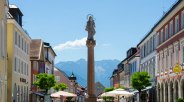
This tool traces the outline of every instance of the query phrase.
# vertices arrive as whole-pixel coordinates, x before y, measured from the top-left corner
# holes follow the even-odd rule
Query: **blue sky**
[[[126,57],[126,51],[131,47],[135,47],[153,26],[163,15],[163,11],[167,11],[177,0],[9,0],[10,4],[16,4],[20,8],[24,15],[23,18],[23,26],[28,32],[32,39],[42,39],[52,45],[57,55],[56,62],[63,61],[75,61],[81,58],[87,59],[87,49],[85,45],[85,38],[87,37],[87,33],[85,29],[88,14],[93,14],[95,19],[96,27],[96,32],[95,37],[97,44],[95,48],[95,60],[111,59],[115,59],[122,60]]]

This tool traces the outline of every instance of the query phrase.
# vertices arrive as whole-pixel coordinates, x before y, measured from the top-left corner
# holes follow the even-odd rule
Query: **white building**
[[[52,74],[54,74],[54,60],[56,56],[56,54],[52,48],[49,43],[44,42],[44,46],[45,58],[45,73]]]
[[[8,90],[8,95],[7,102],[23,102],[21,101],[29,102],[29,98],[30,82],[30,75],[31,71],[30,64],[30,54],[29,56],[31,39],[29,36],[22,27],[22,18],[23,14],[22,13],[18,7],[14,5],[10,5],[9,14],[8,12],[7,31],[7,39],[8,63],[8,84],[7,82]]]

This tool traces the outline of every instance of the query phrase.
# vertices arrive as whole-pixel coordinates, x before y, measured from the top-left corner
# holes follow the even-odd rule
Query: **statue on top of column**
[[[86,29],[84,30],[88,31],[88,38],[86,39],[90,40],[94,40],[94,38],[93,37],[96,32],[95,29],[95,23],[91,14],[89,17],[89,20],[87,22]]]

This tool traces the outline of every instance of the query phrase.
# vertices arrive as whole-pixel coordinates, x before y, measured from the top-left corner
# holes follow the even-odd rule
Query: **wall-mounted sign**
[[[20,78],[20,82],[26,83],[26,79],[22,78]]]
[[[179,66],[178,62],[174,67],[173,70],[174,73],[178,73],[182,71],[182,68],[180,64]]]

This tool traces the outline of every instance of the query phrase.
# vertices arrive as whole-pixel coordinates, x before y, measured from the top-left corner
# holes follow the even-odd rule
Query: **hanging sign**
[[[174,67],[173,70],[174,73],[178,73],[182,71],[182,68],[180,64],[179,66],[178,62]]]

